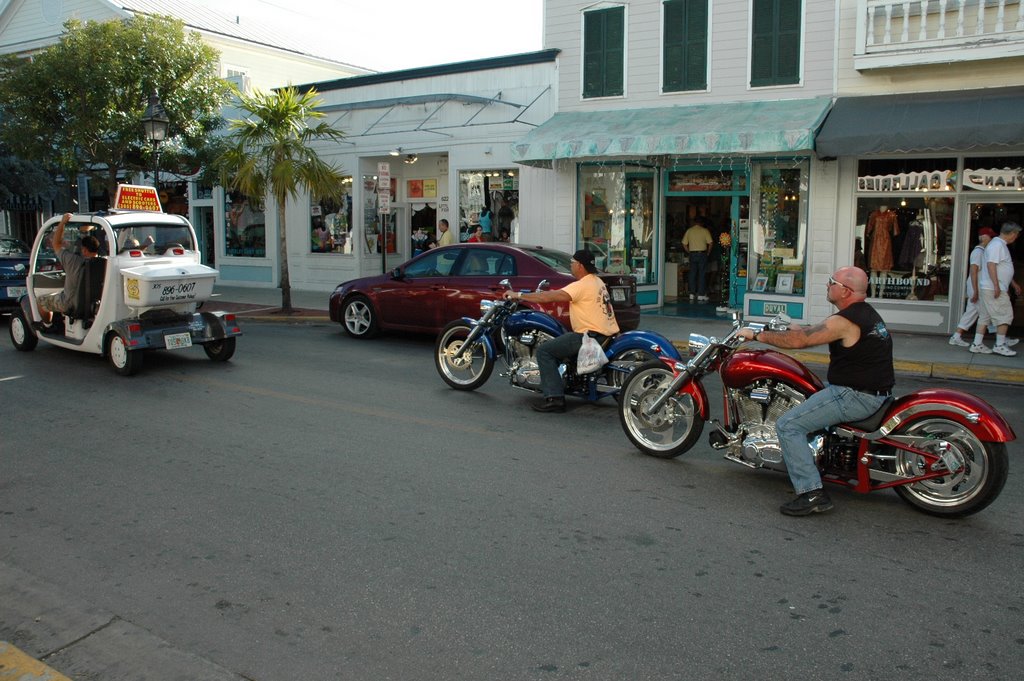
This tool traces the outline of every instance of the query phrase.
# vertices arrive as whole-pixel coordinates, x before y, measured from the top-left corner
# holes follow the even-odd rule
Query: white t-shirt
[[[969,259],[968,275],[965,284],[965,293],[967,298],[973,298],[974,294],[972,277],[970,275],[971,267],[977,266],[979,273],[979,285],[985,268],[984,261],[985,247],[979,244],[972,249]]]
[[[979,279],[979,289],[984,290],[995,290],[995,286],[991,280],[988,270],[988,263],[996,263],[999,291],[1007,292],[1014,273],[1013,261],[1007,244],[999,237],[994,237],[989,243],[985,250],[984,264]]]

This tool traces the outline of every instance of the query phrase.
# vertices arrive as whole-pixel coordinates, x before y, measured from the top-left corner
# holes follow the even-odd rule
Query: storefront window
[[[635,274],[638,284],[657,283],[657,267],[654,248],[655,221],[654,217],[655,191],[654,174],[650,169],[639,166],[620,166],[613,168],[602,166],[582,166],[580,170],[578,203],[580,207],[581,219],[578,240],[595,254],[595,263],[598,268],[611,273]]]
[[[855,233],[854,263],[869,273],[869,297],[874,299],[948,301],[955,209],[956,159],[883,159],[860,161],[858,173],[858,194]]]
[[[459,241],[467,241],[479,225],[483,228],[484,240],[493,241],[516,241],[518,236],[519,188],[519,172],[515,169],[465,171],[459,173]]]
[[[1014,190],[1024,193],[1024,157],[1017,156],[1013,157],[989,157],[969,158],[965,159],[962,177],[963,190],[988,191],[1009,191]]]
[[[752,223],[751,241],[747,247],[754,252],[751,270],[754,274],[747,286],[755,293],[768,293],[803,295],[806,287],[806,244],[807,240],[806,203],[808,192],[808,165],[804,162],[795,166],[760,165],[754,168],[754,186],[757,198]]]
[[[310,208],[310,252],[319,253],[352,254],[351,230],[352,218],[352,177],[345,177],[342,181],[344,194],[339,198],[313,199]]]
[[[262,258],[266,256],[266,235],[264,207],[261,203],[239,192],[229,192],[225,211],[227,216],[226,225],[227,232],[225,240],[226,248],[226,255],[234,257],[258,257]]]

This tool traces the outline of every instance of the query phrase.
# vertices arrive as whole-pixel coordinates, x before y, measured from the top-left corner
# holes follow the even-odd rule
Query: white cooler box
[[[166,265],[141,266],[121,269],[123,281],[123,292],[125,304],[134,308],[144,308],[180,305],[205,301],[211,297],[218,271],[207,266],[193,263],[185,263],[180,265]]]

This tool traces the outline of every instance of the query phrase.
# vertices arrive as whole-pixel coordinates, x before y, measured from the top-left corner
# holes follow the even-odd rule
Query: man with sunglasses
[[[867,302],[868,276],[858,267],[844,267],[836,271],[827,282],[827,299],[839,310],[818,324],[792,327],[785,331],[741,329],[740,334],[747,340],[754,340],[781,348],[797,349],[829,344],[830,362],[827,377],[828,385],[780,417],[776,427],[785,463],[797,497],[779,508],[783,514],[799,516],[828,511],[834,507],[823,486],[808,443],[808,435],[836,424],[861,420],[876,412],[890,395],[895,381],[892,339],[880,315]]]

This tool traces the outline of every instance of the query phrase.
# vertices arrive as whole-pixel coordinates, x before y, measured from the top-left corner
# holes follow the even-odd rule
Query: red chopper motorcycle
[[[935,388],[916,391],[898,398],[889,397],[875,414],[859,422],[838,425],[812,435],[809,444],[824,482],[841,485],[862,493],[891,488],[906,502],[925,513],[954,519],[976,513],[992,503],[1003,488],[1008,472],[1007,442],[1016,439],[1013,430],[995,408],[982,399],[958,390]],[[647,455],[673,459],[693,447],[711,416],[708,396],[702,381],[707,374],[718,371],[724,387],[724,422],[714,421],[708,442],[730,460],[750,467],[786,471],[775,425],[781,415],[825,386],[820,379],[798,361],[776,350],[740,349],[742,321],[736,313],[732,332],[722,340],[689,334],[690,361],[684,363],[664,357],[634,369],[621,388],[619,407],[620,423],[631,442]],[[790,320],[780,315],[767,324],[770,330],[786,330]],[[759,331],[764,325],[751,323],[746,326]]]

